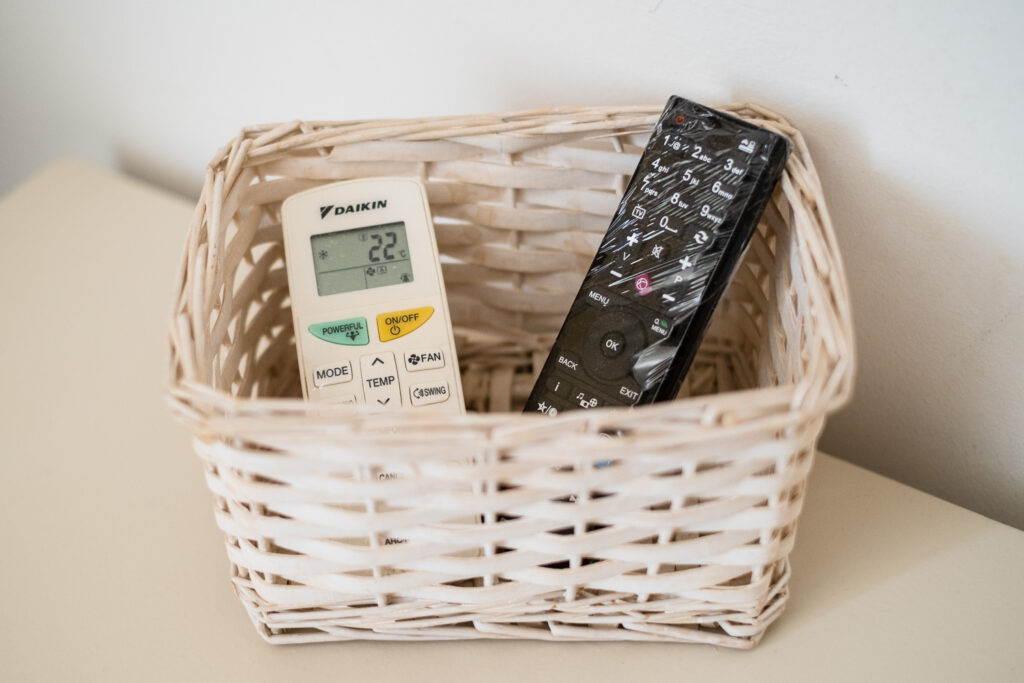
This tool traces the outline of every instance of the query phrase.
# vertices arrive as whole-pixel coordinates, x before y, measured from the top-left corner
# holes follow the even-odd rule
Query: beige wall
[[[70,153],[188,194],[198,191],[203,164],[243,124],[301,117],[330,119],[474,112],[568,104],[659,102],[672,92],[708,102],[754,100],[786,113],[805,131],[826,186],[852,283],[862,368],[854,403],[830,423],[823,446],[838,455],[1014,525],[1024,528],[1024,361],[1024,224],[1018,209],[1024,184],[1019,164],[1024,143],[1019,115],[1024,109],[1024,45],[1017,33],[1024,19],[1021,2],[743,2],[601,1],[488,3],[192,2],[35,2],[9,0],[0,5],[0,193],[57,156]]]

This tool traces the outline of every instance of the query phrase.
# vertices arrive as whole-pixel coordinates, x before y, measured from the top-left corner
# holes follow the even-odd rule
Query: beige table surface
[[[199,466],[183,429],[171,421],[161,397],[166,362],[165,323],[173,275],[193,206],[149,186],[71,161],[61,161],[32,178],[0,202],[0,593],[0,681],[522,681],[756,680],[761,681],[1024,680],[1024,533],[825,455],[816,463],[793,557],[792,597],[785,613],[754,651],[740,652],[698,645],[510,642],[371,643],[271,646],[259,639],[229,587],[228,564]]]

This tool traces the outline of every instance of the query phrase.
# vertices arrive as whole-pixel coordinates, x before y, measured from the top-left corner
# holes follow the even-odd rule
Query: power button
[[[381,342],[387,342],[401,337],[417,329],[425,323],[432,315],[434,308],[430,306],[397,311],[377,315],[376,319],[379,337]]]

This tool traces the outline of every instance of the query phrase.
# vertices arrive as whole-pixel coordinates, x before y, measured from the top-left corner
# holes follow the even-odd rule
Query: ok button
[[[615,358],[622,354],[625,348],[625,336],[619,331],[613,330],[605,334],[602,338],[600,344],[602,355],[608,358]]]

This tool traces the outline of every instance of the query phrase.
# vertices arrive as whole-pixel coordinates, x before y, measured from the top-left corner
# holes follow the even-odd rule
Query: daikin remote
[[[737,266],[779,179],[792,145],[784,136],[679,97],[672,97],[664,109],[525,407],[525,412],[555,415],[564,410],[610,406],[635,406],[674,398],[694,358],[713,311]]]
[[[287,197],[282,206],[282,224],[292,311],[303,394],[308,400],[331,403],[365,404],[385,411],[404,407],[461,413],[465,411],[453,335],[432,222],[424,186],[413,178],[373,178],[331,183]]]

